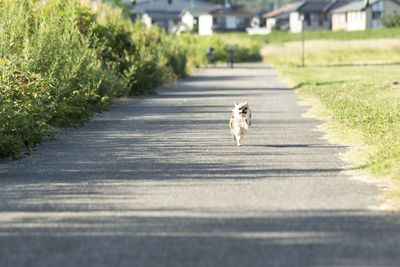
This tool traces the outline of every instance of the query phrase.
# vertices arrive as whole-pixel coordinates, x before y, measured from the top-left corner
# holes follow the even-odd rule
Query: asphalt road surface
[[[381,203],[375,198],[382,193],[377,186],[356,180],[343,174],[344,164],[337,155],[346,151],[346,147],[329,143],[322,138],[324,134],[316,130],[321,121],[302,117],[307,108],[297,105],[298,100],[293,90],[279,80],[273,69],[261,63],[235,65],[234,69],[220,67],[201,70],[196,74],[144,99],[129,100],[112,107],[109,111],[98,115],[84,127],[66,130],[57,140],[47,141],[31,156],[17,161],[3,160],[0,165],[0,267],[40,266],[59,267],[145,266],[180,267],[200,266],[209,267],[298,266],[400,266],[400,215],[374,210]],[[238,148],[233,141],[228,124],[234,101],[248,101],[253,112],[252,126]]]

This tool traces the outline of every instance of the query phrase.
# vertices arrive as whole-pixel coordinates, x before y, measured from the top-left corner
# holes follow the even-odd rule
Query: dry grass
[[[318,66],[322,65],[326,66],[335,65],[380,64],[396,63],[400,62],[400,39],[372,39],[370,40],[333,41],[325,41],[317,40],[305,41],[305,64],[308,66]],[[300,41],[295,42],[289,42],[281,44],[272,44],[264,46],[261,53],[267,62],[279,65],[297,66],[301,64],[302,45]]]

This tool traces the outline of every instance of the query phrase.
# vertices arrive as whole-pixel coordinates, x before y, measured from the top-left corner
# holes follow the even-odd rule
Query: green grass
[[[344,40],[357,40],[389,38],[400,38],[400,28],[388,28],[386,29],[369,29],[365,31],[336,31],[334,32],[326,30],[314,31],[308,31],[304,32],[305,40]],[[215,35],[223,37],[227,41],[231,40],[236,41],[250,40],[253,42],[259,42],[260,44],[283,43],[293,41],[300,41],[302,37],[301,38],[301,33],[292,33],[284,31],[274,31],[270,34],[266,35],[249,35],[246,33],[221,33]]]
[[[352,65],[396,63],[400,62],[400,39],[370,39],[366,40],[332,41],[323,41],[319,40],[311,41],[306,41],[304,45],[304,64],[307,66],[323,66]],[[289,42],[281,44],[273,44],[267,45],[262,49],[262,53],[265,59],[279,66],[290,66],[294,67],[301,66],[302,62],[302,42]]]
[[[400,67],[395,64],[376,64],[381,63],[400,62],[400,51],[397,44],[400,40],[370,40],[335,43],[332,49],[326,49],[333,41],[315,42],[310,52],[306,54],[306,66],[303,68],[299,66],[301,61],[301,52],[295,50],[287,43],[281,46],[271,45],[264,49],[264,60],[275,65],[282,76],[291,82],[300,95],[319,107],[317,116],[323,118],[328,121],[329,131],[345,143],[359,147],[351,157],[360,169],[365,169],[376,176],[388,176],[400,184]],[[358,65],[361,61],[368,65]]]

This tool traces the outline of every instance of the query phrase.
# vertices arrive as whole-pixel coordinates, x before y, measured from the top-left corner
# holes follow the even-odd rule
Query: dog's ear
[[[243,105],[248,106],[248,102],[247,101],[243,103],[245,104]]]
[[[234,102],[234,104],[235,106],[240,105],[236,102]]]

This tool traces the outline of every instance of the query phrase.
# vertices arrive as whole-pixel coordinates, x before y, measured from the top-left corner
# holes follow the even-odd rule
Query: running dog
[[[233,139],[237,144],[237,146],[241,146],[240,141],[241,140],[251,124],[251,112],[249,106],[247,102],[241,103],[236,103],[235,101],[234,105],[235,105],[234,109],[232,109],[232,117],[229,122],[229,124],[231,131]]]

